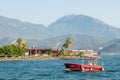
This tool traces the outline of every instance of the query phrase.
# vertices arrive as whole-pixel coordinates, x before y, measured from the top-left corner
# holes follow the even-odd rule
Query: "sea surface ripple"
[[[105,70],[101,72],[79,72],[69,71],[69,72],[65,70],[64,62],[80,63],[82,61],[80,60],[31,60],[15,61],[6,61],[0,62],[0,80],[120,80],[120,55],[103,55],[100,61],[104,67]]]

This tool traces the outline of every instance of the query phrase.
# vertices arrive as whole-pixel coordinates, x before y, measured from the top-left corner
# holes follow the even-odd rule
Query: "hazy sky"
[[[100,20],[109,24],[120,28],[120,0],[0,0],[0,15],[3,16],[7,17],[12,18],[18,19],[22,21],[35,23],[40,24],[46,25],[46,26],[55,21],[59,18],[66,15],[73,14],[83,14],[100,19]]]

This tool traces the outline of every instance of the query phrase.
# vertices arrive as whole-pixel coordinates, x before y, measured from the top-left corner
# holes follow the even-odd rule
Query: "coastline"
[[[59,60],[59,58],[55,57],[57,58],[53,57],[47,57],[49,58],[45,57],[47,58],[41,58],[38,57],[34,58],[0,58],[0,62],[9,61],[15,61],[28,60]]]
[[[83,59],[81,57],[73,56],[63,56],[57,57],[45,56],[41,56],[39,57],[31,57],[21,58],[7,57],[8,58],[4,57],[0,58],[0,62],[7,61],[15,61],[28,60],[61,60],[74,59]]]

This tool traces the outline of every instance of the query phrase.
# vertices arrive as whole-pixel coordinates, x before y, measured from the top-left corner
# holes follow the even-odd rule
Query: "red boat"
[[[104,70],[103,66],[96,65],[96,59],[97,59],[98,62],[98,59],[96,58],[95,57],[94,60],[95,61],[93,65],[90,61],[90,59],[88,59],[88,63],[87,64],[83,64],[71,63],[66,63],[64,64],[66,68],[66,70],[71,71],[71,70],[74,71],[84,71],[82,72],[87,71],[103,71]]]
[[[103,71],[104,70],[103,66],[92,65],[86,64],[79,64],[69,63],[65,63],[66,70],[69,70],[72,71],[70,70],[75,71]]]

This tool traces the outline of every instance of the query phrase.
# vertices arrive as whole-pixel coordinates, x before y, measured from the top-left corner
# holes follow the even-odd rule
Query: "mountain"
[[[40,24],[34,24],[26,22],[23,22],[16,19],[7,18],[2,16],[0,16],[0,46],[3,45],[10,44],[10,43],[15,41],[17,38],[22,37],[27,43],[31,48],[33,45],[38,47],[41,48],[52,48],[50,47],[57,48],[61,48],[62,44],[64,43],[66,38],[69,37],[72,39],[73,43],[71,48],[74,49],[91,49],[98,50],[102,45],[102,49],[99,51],[106,52],[120,52],[118,49],[120,48],[119,44],[120,42],[119,37],[120,39],[120,28],[117,28],[109,25],[95,18],[89,17],[91,16],[81,15],[66,15],[59,19],[54,22],[48,26],[46,28],[44,25]],[[117,40],[116,40],[111,41],[112,39],[119,39]],[[111,42],[109,42],[110,40]]]
[[[34,47],[43,48],[58,48],[60,49],[65,41],[67,37],[70,37],[72,41],[71,47],[69,48],[74,49],[92,49],[96,51],[111,53],[119,53],[120,51],[120,39],[113,39],[115,40],[111,39],[102,37],[94,37],[96,36],[92,37],[94,36],[83,35],[73,34],[68,34],[70,35],[59,36],[46,39],[41,40],[31,39],[25,39],[25,41],[30,48],[34,46]],[[0,39],[0,46],[9,44],[17,42],[15,41],[17,40],[9,37],[5,37],[7,38]]]
[[[116,39],[109,41],[101,46],[104,48],[100,50],[100,52],[104,52],[113,53],[120,53],[120,39]]]
[[[24,22],[22,22],[18,20],[4,17],[0,16],[0,38],[8,37],[15,38],[22,37],[23,38],[32,39],[36,38],[34,39],[42,39],[48,37],[48,35],[49,35],[47,30],[46,27],[40,24],[35,24]]]
[[[84,15],[69,15],[65,16],[59,19],[53,23],[48,26],[50,33],[55,36],[69,34],[80,34],[94,36],[106,37],[111,38],[120,38],[120,28],[116,28],[105,23],[97,19]]]
[[[100,37],[96,37],[84,35],[70,34],[69,35],[59,36],[55,37],[42,40],[29,40],[28,39],[27,44],[32,47],[32,45],[40,48],[61,48],[63,44],[64,44],[67,37],[70,37],[72,41],[71,48],[72,49],[89,49],[98,50],[99,46],[100,45],[107,42],[111,40],[111,39]]]
[[[65,35],[70,34],[78,34],[82,35],[97,36],[101,37],[116,38],[120,38],[120,28],[116,28],[105,23],[97,19],[84,15],[69,15],[65,16],[59,19],[53,23],[51,24],[47,27],[43,26],[45,25],[39,24],[34,24],[26,22],[23,22],[16,19],[7,18],[2,16],[0,16],[0,37],[1,39],[7,37],[16,38],[21,37],[27,39],[38,39],[38,40],[52,37]]]
[[[4,37],[6,38],[0,39],[0,46],[9,44],[15,40],[9,37]]]

